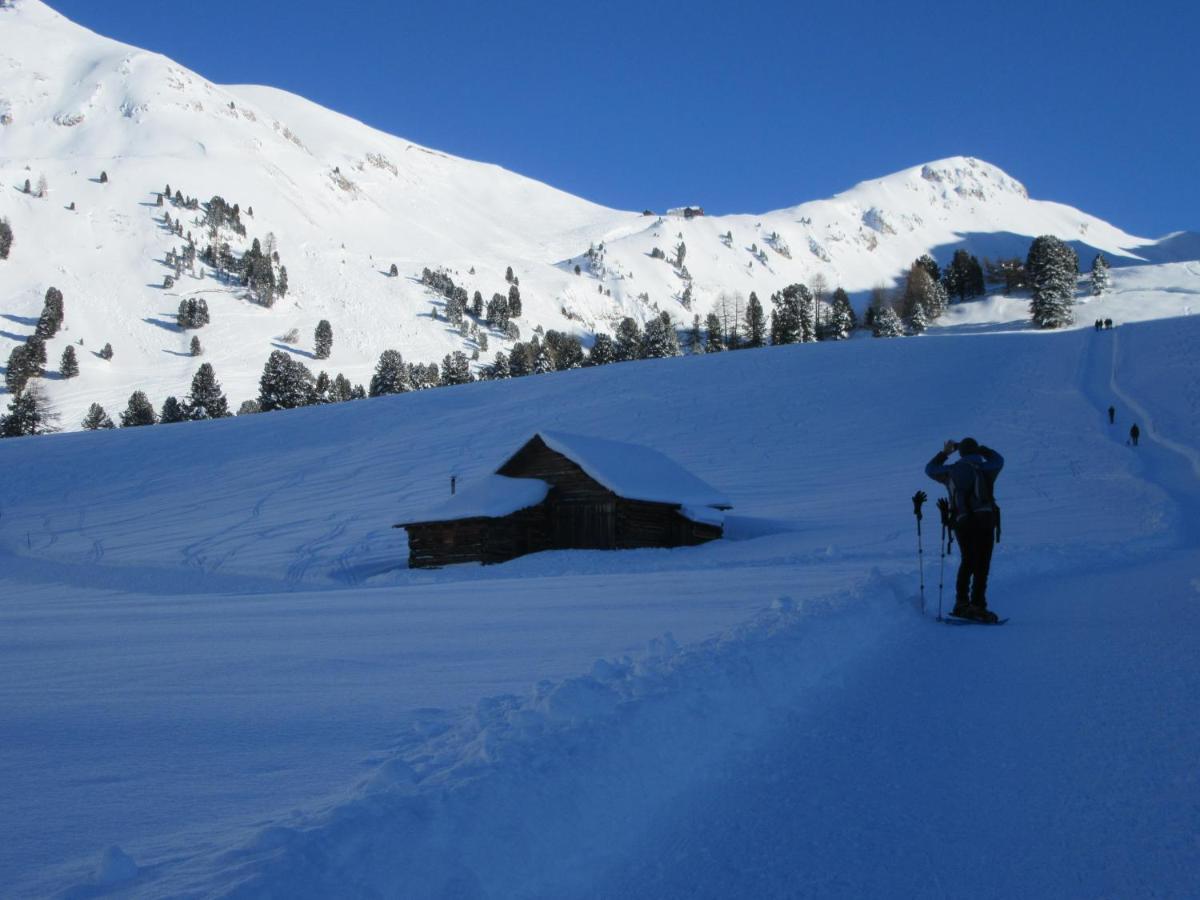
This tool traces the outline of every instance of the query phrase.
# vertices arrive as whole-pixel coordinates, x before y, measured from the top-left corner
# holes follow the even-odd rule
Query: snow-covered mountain
[[[234,405],[255,395],[263,363],[274,348],[309,357],[315,325],[330,320],[335,338],[330,359],[306,364],[365,383],[383,349],[399,349],[409,361],[437,362],[456,349],[488,359],[512,341],[485,327],[488,349],[430,313],[442,299],[417,280],[422,269],[444,267],[469,294],[507,292],[506,267],[519,279],[524,311],[517,322],[525,339],[538,327],[577,332],[585,339],[630,315],[639,321],[666,310],[681,326],[706,313],[721,294],[767,297],[787,284],[817,278],[857,293],[892,281],[919,255],[928,251],[944,262],[958,245],[984,256],[1023,255],[1032,236],[1048,232],[1120,260],[1194,257],[1195,241],[1185,234],[1155,244],[1065,205],[1030,199],[1020,183],[988,163],[963,156],[941,160],[860,184],[834,197],[760,215],[703,216],[661,215],[608,209],[492,165],[456,158],[379,131],[290,94],[264,86],[218,86],[162,56],[106,39],[65,19],[39,0],[14,0],[0,9],[0,215],[10,220],[15,238],[9,259],[0,262],[0,360],[31,332],[48,286],[65,294],[65,327],[46,348],[52,371],[68,341],[77,345],[83,371],[72,381],[49,380],[49,394],[72,429],[92,400],[116,413],[134,390],[145,390],[157,407],[167,394],[184,395],[199,361],[187,353],[194,333]],[[204,247],[203,211],[155,205],[165,186],[204,202],[217,194],[243,211],[244,236],[221,233],[237,253],[270,235],[288,273],[289,293],[269,309],[249,301],[243,288],[221,282],[206,265],[164,288],[167,253],[185,245],[162,221],[165,211]],[[195,333],[176,329],[173,313],[188,298],[206,299],[212,323]],[[293,328],[301,337],[294,347],[278,340]],[[95,354],[107,342],[115,352],[110,362]],[[685,272],[676,263],[679,243],[686,245]]]

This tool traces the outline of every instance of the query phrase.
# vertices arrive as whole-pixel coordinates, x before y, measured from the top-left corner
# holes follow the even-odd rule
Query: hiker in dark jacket
[[[1140,430],[1136,423],[1131,426],[1129,434],[1133,446],[1138,446],[1138,441],[1140,434]]]
[[[1003,457],[996,451],[978,444],[973,438],[968,437],[959,442],[947,441],[943,448],[926,466],[926,475],[948,487],[951,520],[960,548],[961,561],[956,582],[956,601],[951,615],[988,622],[997,622],[997,615],[988,609],[986,597],[987,582],[998,520],[998,510],[993,497],[993,486],[1004,464]],[[958,460],[948,466],[947,459],[956,450],[959,455]]]
[[[1110,424],[1113,424],[1115,421],[1115,407],[1110,405],[1108,409],[1108,416]]]

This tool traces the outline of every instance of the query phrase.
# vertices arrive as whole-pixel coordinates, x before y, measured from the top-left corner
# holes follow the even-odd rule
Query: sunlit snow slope
[[[491,165],[455,158],[389,135],[287,93],[266,87],[218,86],[162,56],[108,40],[68,21],[38,0],[19,0],[0,10],[0,215],[9,219],[16,235],[11,257],[0,264],[0,361],[31,332],[48,286],[65,293],[66,327],[47,347],[52,372],[67,342],[76,342],[83,371],[73,382],[48,379],[49,394],[71,430],[94,400],[116,415],[133,390],[144,390],[157,407],[167,395],[183,396],[199,361],[186,355],[191,334],[177,330],[172,317],[181,299],[203,297],[212,309],[212,323],[197,333],[234,406],[255,396],[263,364],[272,349],[287,348],[311,365],[365,384],[382,349],[397,348],[411,361],[440,362],[447,352],[481,348],[429,314],[441,300],[414,280],[423,268],[447,267],[457,284],[486,298],[509,289],[503,274],[510,265],[520,281],[524,310],[518,324],[526,340],[537,326],[590,334],[611,329],[623,315],[641,320],[664,310],[681,326],[707,311],[721,294],[768,297],[789,283],[822,277],[855,293],[894,281],[916,256],[929,251],[945,262],[958,245],[988,256],[1024,254],[1032,236],[1052,232],[1084,250],[1101,249],[1115,260],[1196,258],[1196,242],[1184,234],[1155,245],[1064,205],[1031,200],[1018,182],[988,163],[964,157],[941,160],[861,184],[833,198],[760,215],[686,218],[610,210]],[[232,241],[235,251],[274,235],[291,290],[272,310],[255,305],[204,269],[164,290],[165,253],[184,244],[166,230],[155,197],[166,185],[204,202],[216,194],[243,208],[248,235]],[[332,357],[319,363],[311,359],[312,333],[322,318],[335,330]],[[685,307],[683,272],[671,263],[683,241],[693,300]],[[483,362],[511,344],[488,329]],[[34,190],[43,176],[49,189],[43,198],[21,192],[27,178]],[[295,327],[301,340],[291,348],[276,340]],[[203,246],[196,213],[181,214]],[[115,349],[110,363],[94,355],[107,342]]]

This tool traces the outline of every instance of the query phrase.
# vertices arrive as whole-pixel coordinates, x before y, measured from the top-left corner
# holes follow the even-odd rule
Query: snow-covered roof
[[[730,500],[708,484],[663,454],[648,447],[606,439],[554,431],[541,431],[537,434],[549,448],[567,457],[577,464],[592,478],[619,496],[631,499],[676,504],[683,506],[727,508],[732,506]]]
[[[486,476],[481,480],[466,487],[441,505],[412,519],[408,524],[441,522],[477,518],[499,518],[538,504],[544,499],[550,488],[546,482],[530,478],[512,478],[494,474]]]

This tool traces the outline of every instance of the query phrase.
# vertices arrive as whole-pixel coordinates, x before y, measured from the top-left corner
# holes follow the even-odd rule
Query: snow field
[[[0,775],[18,788],[4,814],[15,838],[0,859],[3,877],[35,894],[89,883],[114,844],[139,867],[129,893],[326,893],[351,883],[418,895],[548,895],[618,876],[639,827],[653,840],[655,816],[759,742],[853,672],[881,646],[899,652],[927,626],[915,618],[915,540],[909,495],[926,484],[921,468],[946,437],[971,434],[1003,451],[1009,463],[996,489],[1006,512],[992,601],[1013,612],[1031,579],[1105,564],[1118,567],[1173,551],[1188,505],[1141,476],[1101,415],[1112,337],[1137,344],[1141,365],[1172,370],[1175,336],[1194,332],[1194,319],[1105,333],[1007,334],[807,346],[606,367],[236,420],[3,442],[0,494],[4,645],[0,717],[24,737],[0,750]],[[451,472],[465,489],[541,428],[634,440],[667,454],[733,500],[728,540],[679,551],[545,553],[497,567],[408,572],[402,532],[388,526],[447,497]],[[926,519],[926,594],[936,598],[936,536]],[[1171,411],[1177,402],[1148,374],[1145,401]]]

